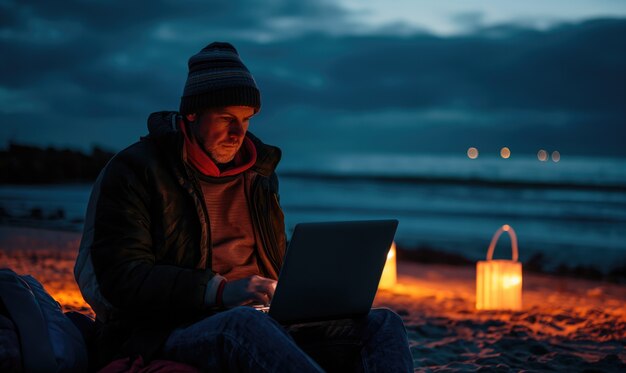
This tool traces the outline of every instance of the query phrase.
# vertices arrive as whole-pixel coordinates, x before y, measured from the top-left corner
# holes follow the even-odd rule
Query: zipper
[[[268,188],[267,191],[268,195],[267,202],[267,218],[266,222],[273,228],[270,230],[268,230],[268,235],[270,236],[270,240],[273,248],[272,253],[275,255],[272,255],[272,262],[278,272],[279,270],[278,265],[275,256],[276,252],[279,250],[275,235],[274,233],[271,212],[271,207],[273,202],[272,199],[272,194],[276,198],[274,193]]]
[[[204,217],[204,224],[201,223],[202,237],[203,245],[206,249],[206,257],[202,269],[207,269],[208,265],[211,260],[210,256],[212,251],[212,246],[210,228],[210,218],[204,200],[204,196],[197,177],[194,173],[190,171],[187,165],[183,163],[188,177],[191,183],[191,187],[190,193],[195,200],[194,201],[199,218]],[[200,203],[198,203],[198,199],[200,199]],[[199,204],[200,209],[197,208]]]
[[[184,151],[184,140],[182,137],[178,137],[178,142],[177,147],[182,150],[180,151],[178,161],[182,164],[186,178],[183,177],[177,169],[176,165],[172,166],[181,179],[180,182],[192,198],[196,207],[196,212],[201,225],[201,243],[206,249],[206,257],[204,263],[200,263],[196,267],[199,269],[206,269],[210,261],[212,261],[211,254],[212,248],[210,228],[210,222],[208,212],[204,200],[204,196],[196,175],[189,167],[185,160]],[[175,123],[179,118],[177,115],[172,121],[172,126],[175,127]],[[202,217],[204,217],[204,224],[202,224]],[[188,180],[190,185],[186,186]]]

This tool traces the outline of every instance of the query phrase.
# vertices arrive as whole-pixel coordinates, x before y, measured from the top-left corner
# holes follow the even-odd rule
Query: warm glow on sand
[[[500,151],[500,156],[505,159],[508,159],[510,157],[511,153],[510,149],[507,147],[503,147]]]
[[[548,157],[548,154],[546,150],[542,149],[538,151],[537,156],[538,160],[542,162],[543,162],[547,161]]]
[[[69,233],[58,233],[58,236],[53,232],[49,243],[32,238],[17,236],[11,243],[9,251],[6,247],[0,247],[0,267],[10,268],[20,275],[27,274],[31,275],[43,285],[45,290],[61,305],[63,311],[77,311],[95,318],[95,313],[84,300],[73,275],[73,269],[77,254],[80,237]],[[66,237],[72,237],[66,241],[62,239]]]
[[[410,263],[397,261],[398,283],[389,290],[377,292],[373,307],[388,307],[400,315],[406,327],[415,366],[422,370],[451,370],[452,365],[464,371],[494,370],[521,371],[574,371],[586,369],[590,371],[624,371],[614,368],[626,359],[623,342],[626,338],[626,286],[604,282],[529,273],[524,274],[524,309],[519,311],[479,311],[475,310],[476,274],[474,267]],[[8,228],[4,246],[0,244],[0,264],[23,274],[32,274],[61,304],[64,311],[74,310],[93,315],[80,296],[72,271],[80,239],[79,234]],[[513,284],[518,280],[511,277],[506,283]],[[388,254],[395,259],[398,255]]]
[[[474,147],[470,147],[467,151],[467,154],[468,158],[472,159],[476,159],[477,158],[479,154],[478,149]]]

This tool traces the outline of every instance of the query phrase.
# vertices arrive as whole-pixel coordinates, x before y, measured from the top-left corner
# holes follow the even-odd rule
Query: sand
[[[626,371],[626,287],[604,283],[541,275],[524,275],[523,311],[475,311],[475,268],[398,263],[399,283],[393,292],[379,292],[374,305],[391,307],[402,316],[408,330],[416,371],[473,371],[477,370],[582,371],[586,369],[606,371]]]
[[[499,371],[626,371],[626,286],[571,278],[523,273],[523,311],[475,311],[475,269],[471,267],[420,264],[400,262],[398,266],[398,283],[393,291],[381,290],[376,296],[374,307],[390,307],[403,317],[408,333],[416,372]],[[75,310],[94,316],[82,297],[71,273],[81,237],[78,233],[0,226],[0,267],[8,267],[22,274],[31,274],[40,281],[65,310]]]

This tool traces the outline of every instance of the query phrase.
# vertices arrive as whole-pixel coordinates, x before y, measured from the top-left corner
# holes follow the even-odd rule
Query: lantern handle
[[[512,261],[518,261],[518,246],[517,237],[515,232],[512,227],[507,224],[505,224],[497,230],[493,237],[489,246],[487,256],[487,260],[492,260],[495,247],[500,236],[503,232],[507,232],[511,238],[512,250]]]

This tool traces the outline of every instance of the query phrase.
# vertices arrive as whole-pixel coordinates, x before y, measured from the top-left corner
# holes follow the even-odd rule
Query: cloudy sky
[[[22,1],[0,0],[0,148],[14,142],[88,150],[95,145],[118,151],[146,133],[145,121],[150,111],[177,110],[187,72],[187,59],[215,39],[234,43],[262,90],[263,108],[250,129],[266,141],[281,146],[287,154],[312,153],[463,153],[471,145],[491,152],[506,144],[517,154],[535,154],[538,148],[559,149],[562,154],[626,157],[626,7],[626,0],[483,1],[349,0],[332,2],[316,0],[176,1]]]

